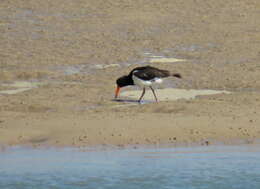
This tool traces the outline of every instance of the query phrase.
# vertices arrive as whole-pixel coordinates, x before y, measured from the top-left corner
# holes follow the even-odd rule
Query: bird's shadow
[[[128,99],[112,99],[112,101],[117,102],[128,103],[132,103],[143,104],[154,103],[152,101],[142,100],[140,103],[138,100]]]

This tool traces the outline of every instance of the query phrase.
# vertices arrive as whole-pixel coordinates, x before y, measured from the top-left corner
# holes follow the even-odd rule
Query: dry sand
[[[260,2],[256,0],[245,1],[231,0],[208,1],[204,0],[195,1],[169,0],[150,1],[146,0],[131,1],[125,0],[83,0],[79,1],[65,0],[42,1],[38,0],[16,1],[1,1],[0,13],[0,144],[5,145],[27,144],[36,146],[40,145],[75,146],[104,145],[171,144],[210,144],[221,142],[230,144],[235,142],[256,143],[260,137],[260,14]],[[162,91],[171,89],[163,89],[157,90],[158,99],[168,100],[163,102],[138,105],[134,102],[117,102],[112,100],[117,77],[127,73],[134,67],[147,64],[181,73],[183,80],[170,80],[160,88],[202,89],[230,91],[232,94],[218,94],[174,101],[166,98]],[[31,84],[22,86],[14,85],[20,82]],[[124,92],[130,92],[133,88],[125,88]]]

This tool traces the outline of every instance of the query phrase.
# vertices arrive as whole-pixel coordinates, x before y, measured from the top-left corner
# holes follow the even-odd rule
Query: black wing
[[[139,78],[143,80],[151,80],[155,78],[162,78],[170,76],[170,72],[166,70],[161,70],[157,68],[149,66],[144,66],[146,67],[138,67],[132,70],[130,74],[132,74]]]

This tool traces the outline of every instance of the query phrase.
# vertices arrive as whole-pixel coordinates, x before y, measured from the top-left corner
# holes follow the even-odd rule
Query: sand
[[[67,1],[55,0],[49,2],[34,0],[22,1],[1,1],[0,15],[0,145],[27,145],[40,146],[45,145],[66,146],[116,145],[121,146],[149,144],[156,145],[170,144],[174,145],[193,144],[206,145],[220,142],[227,144],[239,142],[246,143],[256,143],[260,137],[260,69],[259,65],[260,57],[260,2],[256,0],[248,1],[226,0],[212,1],[199,1],[161,0],[153,2],[145,0],[133,1],[109,0],[105,1],[97,0]],[[126,74],[135,66],[150,65],[182,74],[183,80],[170,80],[156,91],[160,102],[154,103],[137,104],[134,100],[140,93],[137,88],[125,88],[121,94],[133,95],[129,101],[114,101],[115,80],[120,76]],[[194,95],[193,90],[227,91],[231,94]],[[180,93],[181,99],[175,99],[178,90],[190,95],[186,99],[184,94]],[[153,102],[151,94],[146,94],[145,100]],[[17,83],[26,85],[18,86]]]

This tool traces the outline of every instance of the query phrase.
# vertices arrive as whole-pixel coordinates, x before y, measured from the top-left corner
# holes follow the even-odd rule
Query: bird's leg
[[[152,91],[155,98],[156,102],[158,102],[154,89],[150,86],[150,88]]]
[[[138,102],[141,103],[141,101],[145,93],[145,88],[144,86],[142,94],[139,99]]]

